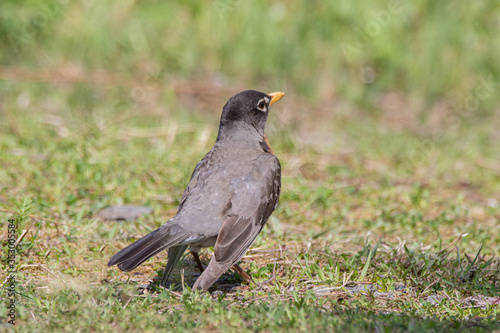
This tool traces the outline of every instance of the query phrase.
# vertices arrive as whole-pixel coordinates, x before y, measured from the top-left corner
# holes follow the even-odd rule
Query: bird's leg
[[[203,273],[204,269],[203,265],[202,264],[197,252],[191,251],[190,251],[194,258],[200,271],[200,273]]]
[[[237,264],[236,263],[233,267],[234,270],[240,274],[245,281],[246,281],[249,285],[251,281],[252,283],[256,284],[251,276],[247,273]]]

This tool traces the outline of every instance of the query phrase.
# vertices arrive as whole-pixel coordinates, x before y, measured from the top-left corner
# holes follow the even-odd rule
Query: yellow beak
[[[280,100],[285,94],[284,92],[274,92],[267,95],[271,97],[271,100],[269,104],[270,105],[271,105],[276,102]]]

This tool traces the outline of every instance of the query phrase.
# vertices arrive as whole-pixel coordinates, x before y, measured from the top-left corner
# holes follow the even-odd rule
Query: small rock
[[[138,289],[151,289],[151,288],[150,284],[144,284],[140,285]]]
[[[394,286],[394,290],[397,291],[401,291],[405,290],[406,286],[405,284],[396,283]]]
[[[149,293],[152,288],[151,284],[143,284],[138,287],[138,291],[139,295],[145,295],[149,294]]]
[[[345,287],[346,291],[350,292],[351,293],[368,292],[369,291],[373,292],[378,290],[379,288],[380,287],[376,284],[358,284],[353,286],[349,285],[346,285]]]
[[[220,290],[216,290],[212,292],[211,295],[215,297],[217,297],[224,294],[224,292]]]
[[[443,298],[443,296],[437,295],[430,295],[424,300],[426,301],[433,305],[435,305],[441,302]]]
[[[341,289],[343,287],[336,287],[324,286],[320,286],[312,289],[317,295],[322,295],[329,294],[336,291]]]

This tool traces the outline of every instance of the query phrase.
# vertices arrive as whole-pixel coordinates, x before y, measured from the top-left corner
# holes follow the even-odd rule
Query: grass
[[[0,314],[2,330],[29,331],[292,331],[499,331],[500,267],[500,191],[498,97],[490,90],[498,83],[499,65],[491,60],[498,48],[497,5],[419,2],[389,16],[377,34],[356,45],[356,27],[365,27],[380,10],[390,10],[381,2],[361,4],[251,3],[220,1],[214,5],[146,2],[125,4],[30,2],[21,7],[9,0],[0,4],[0,65],[0,238],[7,245],[8,218],[14,217],[18,226],[17,279],[16,327],[7,326],[7,247],[2,247],[2,304]],[[189,290],[198,273],[188,254],[172,278],[177,288],[166,290],[157,285],[167,259],[164,252],[128,274],[105,265],[112,254],[173,216],[193,168],[215,141],[221,107],[232,94],[249,86],[265,91],[286,90],[289,94],[272,108],[267,129],[269,141],[283,164],[281,204],[241,263],[258,284],[246,286],[237,273],[229,272],[205,295]],[[131,222],[102,222],[96,215],[105,206],[123,204],[152,206],[154,212]],[[204,251],[201,258],[207,263],[212,252]],[[341,48],[353,45],[349,57]]]

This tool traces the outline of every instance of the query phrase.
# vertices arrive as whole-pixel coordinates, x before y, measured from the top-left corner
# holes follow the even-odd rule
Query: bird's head
[[[278,92],[267,94],[252,90],[247,90],[239,93],[230,98],[223,109],[220,126],[223,127],[230,126],[238,123],[242,123],[253,126],[254,128],[263,133],[267,119],[269,107],[274,103],[282,98],[286,94],[282,92]]]

